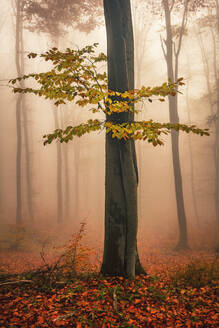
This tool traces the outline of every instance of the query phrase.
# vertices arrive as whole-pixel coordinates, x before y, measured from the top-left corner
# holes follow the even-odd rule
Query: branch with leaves
[[[155,99],[163,102],[168,95],[174,96],[179,92],[179,87],[184,85],[183,78],[179,78],[175,83],[169,80],[160,86],[150,87],[143,86],[139,89],[129,90],[122,92],[118,90],[109,90],[107,87],[107,73],[98,72],[98,64],[107,60],[106,56],[102,53],[95,55],[95,49],[98,44],[96,43],[81,49],[73,50],[68,48],[65,52],[61,52],[55,47],[43,54],[30,53],[27,57],[31,58],[40,57],[52,63],[52,69],[43,73],[32,73],[9,81],[13,87],[14,93],[31,93],[48,99],[55,100],[56,106],[70,102],[74,102],[81,107],[92,105],[92,107],[88,109],[94,113],[99,112],[106,114],[106,120],[102,121],[98,119],[90,120],[77,126],[69,126],[64,129],[57,129],[52,133],[44,135],[44,145],[52,143],[55,140],[66,143],[75,136],[79,137],[89,132],[106,129],[106,133],[111,133],[113,138],[126,140],[131,138],[135,140],[146,140],[154,145],[162,145],[165,143],[161,139],[161,135],[170,133],[172,129],[178,131],[192,132],[199,135],[209,135],[208,129],[199,129],[194,125],[190,126],[183,124],[159,123],[152,120],[134,122],[122,121],[119,125],[109,118],[127,112],[139,112],[139,110],[135,110],[133,105],[146,99],[151,102]],[[34,88],[25,88],[17,87],[15,84],[28,79],[32,79],[36,82],[38,87]]]

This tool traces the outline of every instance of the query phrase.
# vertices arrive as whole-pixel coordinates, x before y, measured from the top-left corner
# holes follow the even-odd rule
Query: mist
[[[219,272],[218,260],[219,200],[219,0],[213,0],[38,0],[1,0],[0,33],[0,227],[0,327],[71,327],[75,328],[100,327],[216,327],[218,322],[217,291]]]
[[[71,18],[61,16],[60,21],[48,19],[48,27],[44,17],[40,17],[35,13],[18,11],[17,1],[2,0],[1,7],[3,11],[0,22],[1,43],[0,52],[1,71],[0,76],[1,110],[0,129],[1,139],[0,180],[0,247],[3,252],[11,249],[36,252],[48,238],[59,243],[65,242],[78,231],[82,222],[86,222],[86,231],[85,238],[89,246],[100,250],[100,260],[103,247],[104,233],[105,132],[89,134],[65,144],[43,145],[43,135],[59,127],[63,128],[71,124],[78,124],[93,117],[92,113],[72,103],[56,107],[52,102],[33,95],[20,95],[14,94],[8,84],[8,80],[32,72],[43,72],[50,66],[41,59],[28,59],[27,54],[31,52],[42,53],[55,46],[61,50],[68,48],[79,48],[99,42],[97,52],[106,52],[106,35],[101,4],[98,18],[91,23],[85,11],[84,17],[75,24],[70,24],[69,19],[74,20],[74,11]],[[184,78],[185,85],[179,89],[178,108],[180,123],[191,124],[210,129],[210,137],[204,137],[180,132],[179,148],[185,210],[187,221],[189,248],[194,251],[213,251],[217,242],[216,229],[216,197],[218,185],[217,169],[218,154],[216,150],[218,146],[218,111],[217,86],[215,82],[215,66],[218,75],[218,65],[215,41],[218,37],[215,23],[210,24],[202,18],[215,15],[215,8],[211,9],[202,8],[196,12],[189,12],[179,58],[179,76]],[[170,252],[176,245],[179,233],[176,204],[170,135],[163,137],[166,145],[154,147],[146,141],[136,141],[137,157],[139,168],[138,207],[139,220],[138,235],[139,251],[142,257],[155,251]],[[140,1],[132,0],[132,8],[136,58],[135,69],[136,87],[159,85],[167,80],[167,70],[161,42],[165,37],[165,26],[164,15],[162,11],[152,14],[151,9]],[[162,122],[169,122],[168,99],[163,104],[153,99],[152,103],[145,101],[138,106],[141,110],[136,119],[154,120]],[[16,245],[12,243],[19,229],[23,229],[23,237]],[[181,24],[181,15],[176,13],[173,24]],[[20,100],[19,119],[16,123],[16,109]],[[20,142],[18,150],[17,128],[19,124]],[[107,69],[106,64],[99,67],[102,71]],[[18,170],[17,155],[20,157]],[[26,88],[30,81],[24,81]],[[41,7],[47,9],[46,4]]]

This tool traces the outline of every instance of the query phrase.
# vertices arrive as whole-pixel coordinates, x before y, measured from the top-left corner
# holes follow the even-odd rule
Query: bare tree
[[[22,177],[22,150],[24,150],[25,160],[25,171],[27,190],[27,201],[28,213],[31,220],[34,218],[33,207],[31,175],[31,165],[30,154],[29,135],[28,130],[27,115],[24,97],[23,95],[18,95],[16,102],[16,120],[17,142],[16,169],[16,193],[17,197],[16,218],[16,224],[18,225],[22,222],[23,194],[23,188],[22,184],[24,180]],[[25,0],[14,0],[13,5],[15,16],[15,59],[17,74],[22,76],[24,73],[24,50],[23,27],[23,17],[25,2]],[[20,83],[21,87],[25,86],[22,80]]]

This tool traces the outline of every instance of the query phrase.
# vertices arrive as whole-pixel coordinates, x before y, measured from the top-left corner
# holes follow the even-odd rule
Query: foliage
[[[40,254],[43,261],[44,265],[37,268],[38,269],[33,269],[14,276],[14,278],[19,279],[18,282],[30,283],[36,287],[41,290],[49,290],[58,284],[64,284],[73,280],[79,275],[80,275],[97,270],[96,265],[92,265],[90,261],[90,256],[94,255],[94,251],[81,242],[85,232],[85,223],[82,223],[79,231],[73,235],[70,241],[65,245],[59,249],[59,255],[54,258],[51,264],[47,262],[47,257],[44,252],[44,247],[42,247]],[[10,251],[11,250],[17,251],[18,247],[10,247]],[[21,232],[25,232],[24,228]],[[13,243],[10,245],[14,245],[14,241]],[[6,283],[7,286],[7,280]]]
[[[90,257],[94,252],[93,250],[83,244],[82,241],[83,238],[85,233],[85,223],[83,222],[78,233],[74,234],[73,235],[71,239],[64,247],[64,251],[62,255],[60,263],[62,272],[64,276],[68,277],[72,277],[73,273],[75,275],[80,274],[91,271],[94,271],[96,268],[96,266],[92,266],[90,262]]]
[[[175,274],[171,277],[172,281],[175,286],[182,286],[197,288],[214,285],[218,285],[219,281],[219,262],[216,260],[211,263],[205,262],[198,260],[200,261],[194,261],[190,263],[186,266],[181,269],[177,270]]]
[[[36,1],[30,0],[22,0],[23,4],[23,12],[25,24],[27,29],[31,31],[44,32],[49,34],[56,38],[65,32],[64,27],[73,27],[83,32],[88,33],[96,27],[103,23],[102,19],[103,15],[102,11],[103,11],[101,0],[73,0],[40,0]]]
[[[65,130],[57,129],[53,132],[44,136],[44,144],[49,144],[56,139],[62,142],[67,142],[75,136],[81,136],[92,131],[106,129],[106,133],[111,133],[113,138],[126,140],[131,138],[135,140],[146,140],[154,145],[163,145],[161,134],[168,134],[172,129],[180,131],[192,132],[199,135],[209,135],[208,129],[200,129],[193,125],[175,124],[154,122],[153,120],[136,122],[130,123],[119,114],[130,112],[140,112],[132,106],[141,101],[147,100],[152,103],[154,97],[163,102],[166,96],[174,96],[179,92],[178,87],[183,85],[183,78],[179,78],[176,82],[169,81],[153,88],[144,86],[139,89],[130,90],[122,92],[107,89],[107,73],[98,72],[98,64],[107,60],[106,56],[102,53],[95,55],[95,49],[96,44],[75,50],[68,49],[64,52],[60,52],[56,47],[39,56],[46,61],[51,61],[53,67],[50,71],[43,73],[34,73],[11,80],[10,83],[13,85],[20,81],[32,78],[41,87],[31,88],[12,87],[15,93],[32,93],[55,101],[56,106],[74,101],[77,105],[82,106],[93,105],[88,109],[94,113],[103,112],[108,119],[104,120],[97,119],[91,120],[77,126],[68,126]],[[34,58],[39,55],[30,52],[29,58]],[[121,123],[114,123],[116,117],[121,117]]]

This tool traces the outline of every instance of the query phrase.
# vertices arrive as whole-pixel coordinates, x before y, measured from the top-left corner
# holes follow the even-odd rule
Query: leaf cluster
[[[200,129],[193,125],[190,126],[183,124],[161,123],[152,121],[129,122],[124,120],[118,124],[118,120],[111,119],[111,114],[114,118],[123,113],[135,113],[140,112],[133,107],[136,103],[146,100],[152,102],[154,98],[162,102],[165,101],[165,97],[176,96],[179,92],[178,87],[184,85],[183,78],[179,78],[175,83],[169,80],[160,86],[150,87],[143,86],[139,89],[129,90],[122,92],[118,90],[109,90],[107,86],[107,73],[99,71],[99,63],[105,62],[108,58],[102,53],[95,55],[95,49],[98,44],[96,43],[80,49],[72,50],[68,48],[63,53],[56,48],[53,48],[45,53],[38,55],[35,53],[31,53],[27,56],[30,58],[40,57],[52,64],[52,69],[43,73],[33,73],[10,80],[15,93],[31,93],[55,101],[56,106],[74,101],[79,107],[92,106],[88,109],[94,113],[99,112],[103,112],[106,116],[106,120],[102,122],[98,119],[90,120],[77,126],[68,126],[65,130],[57,129],[52,133],[44,135],[44,144],[50,144],[56,139],[62,142],[67,142],[75,136],[81,136],[92,131],[106,129],[106,133],[111,133],[113,138],[126,140],[131,138],[135,140],[146,140],[154,145],[164,145],[160,137],[164,134],[168,134],[172,130],[190,132],[200,135],[209,135],[208,129]],[[37,81],[38,88],[23,88],[15,85],[21,81],[31,79]]]

